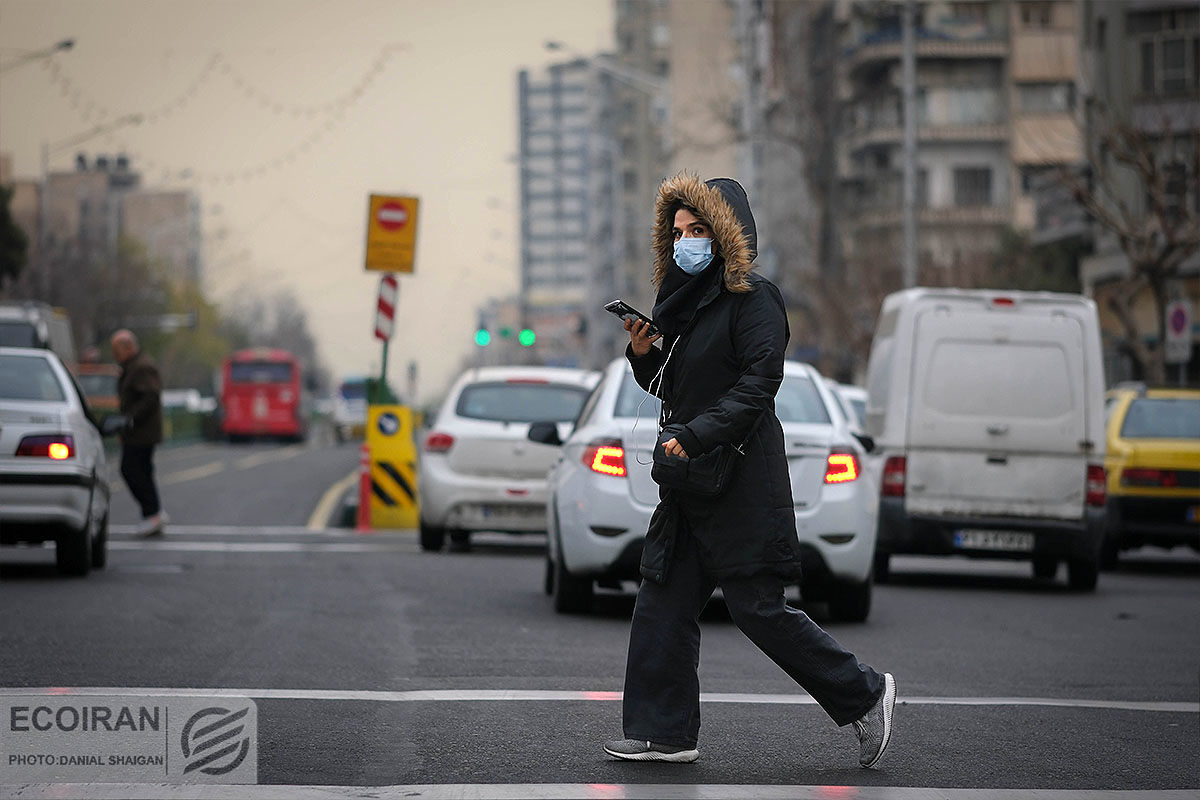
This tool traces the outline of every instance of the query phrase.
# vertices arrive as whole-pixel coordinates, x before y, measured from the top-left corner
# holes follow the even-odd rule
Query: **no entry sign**
[[[414,261],[419,200],[415,197],[371,194],[369,203],[367,229],[365,268],[370,271],[399,272],[410,273],[414,272]]]

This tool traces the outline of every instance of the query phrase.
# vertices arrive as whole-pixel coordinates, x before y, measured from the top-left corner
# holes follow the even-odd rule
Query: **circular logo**
[[[1183,332],[1187,321],[1187,314],[1183,307],[1177,306],[1171,310],[1169,317],[1169,327],[1172,332],[1177,334]]]
[[[390,412],[385,412],[378,418],[377,426],[380,432],[386,436],[393,436],[400,430],[400,422],[397,416]]]
[[[240,766],[247,756],[250,745],[249,735],[242,736],[246,725],[238,723],[249,713],[249,707],[236,712],[222,707],[208,707],[194,714],[184,726],[181,736],[181,750],[187,762],[183,774],[196,770],[209,775],[225,775]]]
[[[396,231],[404,227],[408,220],[409,216],[407,209],[402,205],[393,201],[382,203],[376,213],[376,219],[381,227],[389,231]]]

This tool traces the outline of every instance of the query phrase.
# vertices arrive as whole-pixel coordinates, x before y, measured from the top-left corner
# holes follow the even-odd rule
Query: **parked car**
[[[0,347],[23,347],[47,349],[54,351],[69,369],[74,369],[77,357],[69,316],[65,310],[40,302],[23,300],[19,301],[0,301]]]
[[[55,542],[57,566],[64,574],[85,575],[92,568],[102,568],[106,562],[110,489],[100,428],[62,361],[50,350],[0,347],[0,544]]]
[[[659,500],[659,489],[651,477],[651,455],[657,436],[658,402],[638,386],[625,358],[610,363],[564,444],[558,440],[555,425],[534,425],[529,436],[545,444],[561,443],[561,458],[554,464],[549,477],[551,498],[547,511],[548,542],[545,587],[559,612],[581,612],[589,609],[596,585],[618,589],[623,581],[639,579],[639,560],[650,517]],[[855,438],[825,380],[811,365],[786,361],[784,379],[776,398],[776,412],[783,426],[804,576],[801,590],[806,600],[828,600],[832,616],[841,620],[863,620],[869,614],[878,488],[863,468],[865,445]]]
[[[1035,577],[1053,578],[1061,561],[1066,560],[1070,587],[1092,591],[1097,584],[1105,502],[1103,402],[1104,382],[1097,311],[1091,299],[1069,294],[917,288],[888,295],[882,307],[868,363],[867,433],[873,437],[883,466],[875,580],[887,580],[892,554],[961,555],[1031,561]]]
[[[1148,545],[1166,548],[1188,546],[1200,553],[1200,388],[1142,388],[1111,391],[1107,430],[1107,509],[1103,561],[1105,567],[1115,566],[1122,550]]]
[[[834,381],[828,381],[829,385],[838,401],[844,416],[856,431],[863,431],[865,424],[867,391],[863,387],[839,383]]]
[[[455,382],[423,443],[420,468],[420,540],[423,550],[441,550],[447,535],[456,546],[467,547],[472,533],[480,530],[516,533],[545,531],[548,469],[557,457],[556,451],[532,444],[526,437],[531,422],[549,420],[563,427],[563,436],[601,375],[591,370],[550,367],[488,367],[468,370]]]

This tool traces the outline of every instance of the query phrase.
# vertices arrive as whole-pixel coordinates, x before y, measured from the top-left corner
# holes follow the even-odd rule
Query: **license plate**
[[[971,529],[962,529],[955,533],[954,541],[957,548],[967,549],[1028,552],[1034,550],[1034,535],[1030,533],[1006,531]]]

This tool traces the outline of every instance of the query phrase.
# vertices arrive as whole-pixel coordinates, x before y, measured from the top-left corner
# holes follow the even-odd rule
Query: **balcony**
[[[986,227],[1007,225],[1011,223],[1012,210],[1007,206],[965,206],[961,207],[921,208],[918,217],[918,224],[923,229],[941,228]],[[859,214],[853,221],[852,225],[861,231],[870,230],[900,228],[904,222],[901,209],[897,207],[889,209],[880,209]]]
[[[918,141],[923,143],[946,142],[1006,142],[1009,137],[1008,126],[1002,123],[968,125],[964,124],[924,125],[918,127]],[[898,146],[902,143],[903,131],[902,127],[886,127],[873,129],[865,128],[851,131],[847,137],[848,150],[853,153],[869,147],[888,146]]]
[[[954,37],[942,32],[922,28],[917,31],[916,59],[1003,59],[1009,55],[1009,43],[1001,31],[985,30],[976,38]],[[897,27],[881,29],[863,37],[858,46],[850,49],[848,53],[851,74],[863,68],[900,60],[902,52],[901,30]]]

